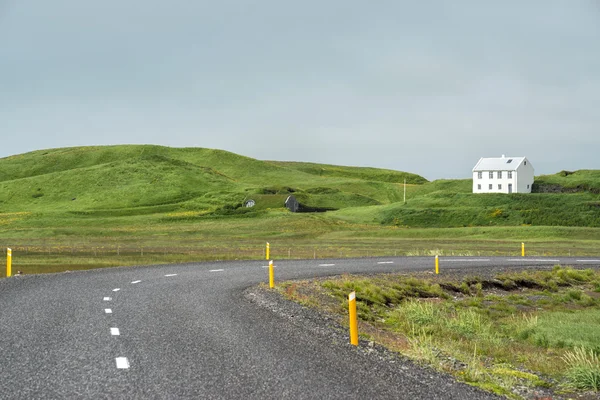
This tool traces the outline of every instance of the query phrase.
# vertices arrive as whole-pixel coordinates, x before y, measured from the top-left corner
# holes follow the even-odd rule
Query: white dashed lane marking
[[[382,262],[378,262],[377,264],[394,264],[394,262],[392,261],[386,261]]]
[[[224,269],[216,269],[214,270],[210,270],[210,272],[224,272]]]
[[[335,266],[335,264],[320,264],[319,267],[328,267]]]
[[[117,292],[121,290],[120,288],[117,288],[113,289],[113,292]]]
[[[113,299],[110,297],[104,297],[103,300],[106,301],[110,301]]]
[[[135,280],[137,281],[132,281],[131,284],[136,284],[141,282],[141,280]]]
[[[105,309],[105,313],[108,314],[112,314],[112,309],[107,309],[109,308]]]
[[[171,277],[179,275],[177,274],[168,274],[163,276],[167,277]]]
[[[129,369],[130,365],[128,359],[125,357],[120,357],[116,358],[116,364],[118,369]]]
[[[120,331],[119,328],[110,328],[111,334],[111,335],[115,336],[119,336],[120,335]]]

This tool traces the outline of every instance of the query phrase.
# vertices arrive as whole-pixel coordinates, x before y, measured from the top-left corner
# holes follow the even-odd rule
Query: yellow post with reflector
[[[356,294],[357,293],[353,292],[349,294],[349,315],[350,337],[350,343],[355,346],[358,346],[358,330],[357,313],[356,298]]]
[[[267,241],[266,246],[266,260],[269,260],[270,258],[270,245]]]
[[[12,275],[12,250],[9,248],[7,248],[7,265],[6,276],[9,277]]]
[[[525,245],[526,244],[522,243],[522,250],[521,248],[522,252],[522,257],[525,257]]]
[[[437,254],[435,257],[435,273],[438,274],[439,274],[439,258]]]
[[[269,264],[269,284],[270,288],[274,288],[274,270],[273,261],[270,261]]]

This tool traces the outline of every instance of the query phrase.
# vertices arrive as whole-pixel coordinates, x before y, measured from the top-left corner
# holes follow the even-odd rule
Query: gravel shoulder
[[[320,340],[328,341],[337,346],[349,346],[349,336],[347,328],[342,325],[342,318],[338,315],[330,314],[286,299],[276,291],[270,290],[262,284],[247,289],[244,294],[245,298],[260,307],[267,309],[277,316],[300,329],[308,331]],[[374,359],[379,363],[394,371],[417,381],[424,382],[433,387],[442,387],[446,386],[466,391],[463,398],[468,398],[466,392],[478,398],[505,398],[481,390],[458,381],[453,377],[417,363],[402,355],[372,341],[359,338],[359,345],[356,349],[362,357]],[[518,272],[524,270],[551,270],[551,267],[531,267],[523,268],[522,266],[508,267],[488,266],[490,267],[479,267],[475,270],[460,268],[445,268],[441,274],[437,276],[431,272],[415,271],[401,273],[403,275],[436,281],[447,280],[458,280],[469,277],[479,277],[483,279],[492,279],[499,274]],[[599,395],[595,393],[586,393],[564,396],[548,388],[515,388],[515,393],[527,399],[553,399],[557,400],[576,399],[584,400],[599,399]],[[336,278],[332,277],[315,277],[310,281]],[[599,269],[598,267],[591,266],[586,268]],[[360,276],[369,276],[364,274]]]
[[[369,360],[368,364],[375,363],[380,374],[386,374],[390,376],[402,376],[402,381],[419,383],[423,391],[420,398],[437,399],[497,399],[504,398],[457,381],[451,376],[437,372],[431,368],[419,365],[411,360],[376,343],[361,338],[355,350],[362,359]],[[308,332],[317,340],[329,342],[331,346],[338,346],[346,350],[350,347],[347,329],[340,325],[336,318],[313,309],[285,299],[277,293],[261,285],[248,288],[244,293],[245,298],[258,306],[269,310],[277,317],[300,329]],[[425,388],[431,388],[430,393],[439,393],[442,387],[443,396],[428,394]],[[411,398],[400,395],[403,389],[399,387],[398,398]]]

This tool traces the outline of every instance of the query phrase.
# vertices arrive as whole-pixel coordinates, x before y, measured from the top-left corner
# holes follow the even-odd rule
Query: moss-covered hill
[[[295,162],[262,161],[220,150],[197,148],[174,148],[146,145],[79,147],[37,151],[0,159],[0,214],[23,212],[42,214],[49,213],[58,221],[64,213],[83,216],[112,217],[179,212],[199,218],[206,216],[262,216],[270,209],[281,209],[287,197],[292,194],[309,209],[339,210],[328,214],[323,218],[354,223],[372,223],[405,227],[429,227],[512,226],[528,225],[600,227],[600,170],[564,171],[557,174],[536,177],[533,194],[471,194],[471,179],[429,181],[418,175],[399,171]],[[241,206],[250,198],[257,203],[252,210]],[[403,202],[405,180],[407,184],[407,203]]]
[[[472,179],[458,180],[439,180],[410,188],[407,204],[398,203],[372,208],[342,210],[337,214],[354,219],[378,221],[382,224],[409,227],[458,227],[481,226],[516,226],[523,225],[546,226],[573,226],[600,227],[600,170],[583,170],[572,172],[562,172],[552,175],[536,176],[532,194],[472,194]]]
[[[0,159],[0,212],[65,210],[70,211],[114,210],[119,212],[148,213],[180,208],[195,210],[212,210],[224,207],[236,207],[248,198],[255,199],[258,210],[270,207],[282,207],[286,197],[294,192],[300,200],[310,205],[339,209],[354,206],[388,204],[400,199],[402,188],[398,183],[406,179],[409,184],[425,183],[425,179],[417,175],[402,172],[364,168],[329,166],[312,164],[312,168],[328,172],[318,176],[300,164],[261,161],[224,151],[200,148],[173,148],[145,145],[79,147],[36,151]]]

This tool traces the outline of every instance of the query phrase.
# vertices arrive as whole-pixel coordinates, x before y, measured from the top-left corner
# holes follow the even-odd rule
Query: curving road
[[[478,399],[495,397],[428,370],[389,360],[326,335],[321,335],[248,300],[244,295],[245,289],[267,280],[266,261],[242,261],[106,269],[59,274],[15,277],[0,281],[0,399],[195,399],[247,398],[266,399],[389,398],[398,399]],[[340,274],[433,270],[432,257],[391,257],[385,258],[288,261],[276,262],[276,280],[283,280]],[[600,259],[571,258],[443,257],[440,261],[441,272],[444,268],[515,267],[565,265],[600,266]]]

